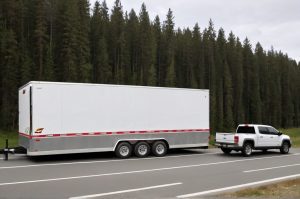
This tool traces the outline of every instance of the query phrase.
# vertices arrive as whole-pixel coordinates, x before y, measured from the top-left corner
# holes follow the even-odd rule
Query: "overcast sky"
[[[270,49],[272,45],[275,50],[281,51],[288,54],[291,58],[300,61],[300,0],[142,0],[120,0],[123,6],[123,10],[129,12],[132,8],[138,13],[143,2],[145,3],[152,21],[157,14],[163,22],[169,8],[173,11],[175,18],[175,25],[182,28],[193,27],[197,21],[202,31],[207,26],[210,18],[212,19],[215,25],[217,31],[221,26],[225,31],[227,36],[231,31],[243,41],[247,36],[254,46],[259,41],[265,49]],[[108,6],[111,11],[115,0],[106,0]],[[96,0],[90,0],[92,8]]]

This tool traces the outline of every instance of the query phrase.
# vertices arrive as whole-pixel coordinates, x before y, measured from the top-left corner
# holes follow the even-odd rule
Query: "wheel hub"
[[[129,153],[129,148],[125,146],[122,146],[120,149],[120,154],[123,156],[127,156]]]
[[[144,155],[147,154],[148,150],[147,146],[143,145],[141,145],[138,147],[138,151],[140,155]]]
[[[160,145],[157,145],[156,150],[157,153],[159,154],[163,154],[165,150],[164,146],[162,144],[158,144]]]

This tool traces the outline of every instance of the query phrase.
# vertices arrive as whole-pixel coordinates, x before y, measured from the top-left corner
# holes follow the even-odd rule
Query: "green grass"
[[[245,189],[232,193],[223,194],[220,198],[226,198],[224,199],[231,198],[237,199],[242,198],[253,198],[257,199],[274,198],[295,198],[295,199],[300,197],[300,179],[293,179],[295,180],[290,180],[286,181],[258,187],[254,188],[249,188]]]
[[[17,131],[6,131],[0,130],[0,148],[4,148],[5,146],[5,140],[8,139],[9,141],[9,147],[14,147],[18,146],[18,135]]]
[[[300,128],[291,128],[289,129],[280,129],[281,132],[290,136],[292,141],[293,146],[291,147],[300,147]]]

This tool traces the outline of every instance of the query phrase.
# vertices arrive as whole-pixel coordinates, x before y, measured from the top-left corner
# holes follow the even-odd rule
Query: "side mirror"
[[[279,132],[278,131],[278,136],[280,136],[284,133]]]

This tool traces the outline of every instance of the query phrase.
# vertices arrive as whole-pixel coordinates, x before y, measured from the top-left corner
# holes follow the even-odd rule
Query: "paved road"
[[[271,151],[266,154],[259,152],[248,158],[242,157],[240,153],[234,153],[228,156],[221,153],[219,149],[210,149],[208,150],[184,150],[174,151],[166,157],[161,158],[151,157],[143,159],[132,158],[125,160],[116,159],[111,153],[102,153],[45,157],[32,159],[19,155],[13,156],[6,162],[0,159],[0,198],[26,198],[30,199],[37,198],[61,199],[68,198],[169,198],[189,198],[194,196],[201,197],[205,195],[247,186],[259,185],[263,183],[268,183],[278,180],[300,177],[300,149],[292,149],[290,154],[286,155],[282,155],[277,151]]]

